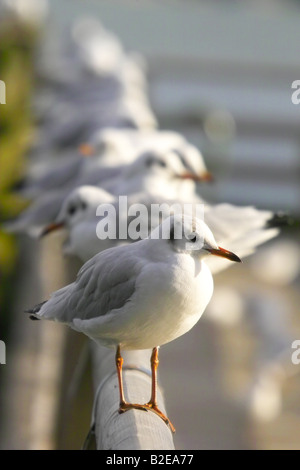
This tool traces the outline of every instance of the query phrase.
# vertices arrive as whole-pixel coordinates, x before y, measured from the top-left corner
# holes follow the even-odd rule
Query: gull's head
[[[91,216],[96,216],[96,209],[101,204],[110,203],[114,201],[114,197],[109,193],[100,188],[92,186],[82,186],[73,190],[66,198],[63,203],[60,211],[54,223],[48,225],[43,231],[41,235],[42,236],[62,228],[67,228],[69,229]]]
[[[239,262],[241,261],[239,257],[233,253],[219,246],[218,245],[210,229],[204,221],[188,215],[177,214],[171,216],[164,220],[160,226],[153,230],[150,236],[151,239],[165,239],[169,247],[176,252],[189,254],[197,258],[203,258],[209,255],[219,256],[232,261]]]
[[[172,150],[177,154],[184,166],[186,170],[184,177],[193,179],[199,182],[209,182],[213,181],[213,176],[208,170],[205,163],[203,156],[199,150],[193,145],[184,141],[184,145],[178,146]]]
[[[123,175],[125,179],[136,178],[150,178],[159,179],[167,181],[188,179],[196,181],[200,181],[200,176],[195,169],[188,165],[181,154],[175,150],[167,150],[163,151],[155,150],[148,150],[140,154],[138,158],[125,169]]]
[[[119,144],[120,140],[123,145],[126,144],[128,139],[124,139],[122,132],[116,129],[107,128],[107,129],[96,131],[88,142],[84,142],[79,145],[78,150],[81,155],[85,157],[101,157],[109,153],[120,152],[120,146]]]

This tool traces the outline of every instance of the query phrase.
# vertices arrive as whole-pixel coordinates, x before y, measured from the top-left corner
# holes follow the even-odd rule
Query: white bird
[[[186,140],[184,136],[177,132],[168,130],[150,129],[142,129],[138,130],[130,129],[123,129],[108,128],[102,129],[95,132],[87,143],[80,147],[84,155],[101,155],[101,161],[107,165],[118,165],[121,163],[130,163],[137,158],[137,156],[146,151],[166,151],[173,150],[181,153],[185,166],[189,165],[200,174],[204,177],[207,170],[202,154],[196,147]],[[211,176],[208,172],[207,176],[209,180]]]
[[[74,23],[61,34],[50,35],[43,43],[37,61],[37,72],[42,79],[42,84],[35,96],[34,108],[38,124],[35,135],[35,152],[42,154],[54,148],[58,149],[73,145],[89,138],[94,131],[104,127],[133,128],[155,128],[157,123],[148,101],[144,61],[136,54],[125,54],[119,40],[113,35],[107,31],[94,19],[86,18]]]
[[[122,172],[123,165],[131,164],[141,154],[147,151],[162,152],[175,151],[188,171],[197,173],[204,182],[213,179],[207,169],[201,152],[178,133],[169,131],[147,130],[142,131],[109,128],[98,130],[89,141],[80,145],[78,151],[58,153],[59,157],[55,159],[52,154],[48,155],[48,163],[41,165],[41,163],[34,164],[22,190],[22,195],[31,198],[45,192],[63,186],[72,189],[78,185],[97,183],[118,175]]]
[[[99,186],[115,195],[128,195],[140,192],[146,192],[151,198],[156,199],[160,197],[166,198],[167,194],[168,198],[191,201],[195,199],[196,195],[196,181],[202,181],[202,173],[197,174],[198,168],[195,164],[193,169],[184,163],[184,158],[176,151],[171,151],[165,152],[153,151],[145,152],[130,164],[121,167],[122,169],[115,178],[111,178],[104,182],[99,180]],[[16,220],[6,223],[4,228],[9,232],[22,233],[22,232],[35,234],[40,228],[49,223],[54,221],[59,212],[64,200],[70,192],[70,188],[62,188],[45,193],[23,212]],[[78,186],[85,184],[95,184],[99,178],[99,170],[90,174],[87,182],[84,178],[80,178],[78,182]],[[110,168],[103,168],[102,171],[107,172]],[[206,173],[204,170],[204,179],[206,179]]]
[[[137,240],[130,238],[128,227],[132,221],[134,216],[119,205],[119,199],[100,188],[89,186],[83,186],[72,191],[65,200],[55,222],[50,224],[43,229],[42,236],[64,227],[67,231],[68,235],[63,247],[64,254],[77,255],[84,262],[103,250],[115,246],[118,242],[120,229],[119,225],[126,227],[127,239],[120,242],[131,242]],[[278,234],[278,229],[268,227],[268,223],[272,218],[272,212],[258,210],[253,207],[240,207],[229,204],[222,204],[212,205],[204,203],[203,218],[213,232],[216,240],[219,244],[227,246],[233,251],[238,251],[243,258],[253,253],[258,246]],[[127,202],[128,209],[137,203],[146,207],[146,217],[145,226],[147,231],[141,234],[141,238],[148,236],[149,231],[173,213],[185,213],[192,215],[197,203],[188,205],[183,202],[151,197],[145,193],[137,193],[128,197]],[[99,239],[97,228],[99,223],[104,217],[108,227],[116,226],[115,238],[106,237],[104,233]],[[208,261],[211,271],[216,273],[227,268],[230,263],[212,256]],[[161,212],[151,210],[153,204],[159,204]],[[97,210],[101,206],[101,211]]]
[[[196,191],[196,182],[202,182],[202,171],[198,173],[195,167],[187,169],[184,159],[178,151],[174,150],[164,151],[154,150],[145,151],[133,162],[129,165],[124,166],[120,174],[106,182],[100,181],[98,186],[117,196],[122,195],[128,195],[141,192],[144,192],[155,198],[163,198],[185,200],[192,202],[197,198]],[[206,180],[206,171],[204,171],[204,180]]]
[[[86,263],[81,269],[75,282],[53,293],[49,300],[36,306],[28,311],[33,319],[43,319],[59,321],[86,335],[98,343],[107,347],[116,348],[116,365],[118,374],[120,394],[120,413],[133,408],[154,411],[175,431],[168,418],[158,409],[156,395],[156,374],[158,363],[158,347],[175,339],[189,331],[200,319],[213,294],[213,279],[205,260],[208,255],[215,255],[237,262],[241,261],[235,254],[218,246],[211,231],[203,221],[187,216],[183,217],[176,215],[167,219],[151,233],[150,237],[134,244],[117,247],[101,252]],[[121,349],[133,350],[153,348],[151,359],[152,379],[152,391],[150,401],[144,405],[127,403],[123,394]]]

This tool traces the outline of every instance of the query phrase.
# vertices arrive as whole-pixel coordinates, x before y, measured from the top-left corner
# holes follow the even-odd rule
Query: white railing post
[[[93,415],[97,449],[105,450],[109,449],[114,450],[167,450],[174,449],[173,435],[169,427],[153,411],[131,410],[119,415],[119,392],[117,375],[115,369],[115,351],[93,344],[92,348],[93,364],[93,373],[95,388],[95,399]],[[150,397],[151,391],[150,350],[144,351],[123,351],[124,365],[123,375],[125,398],[132,403],[146,403]],[[158,388],[158,406],[165,413],[165,407],[161,391]]]

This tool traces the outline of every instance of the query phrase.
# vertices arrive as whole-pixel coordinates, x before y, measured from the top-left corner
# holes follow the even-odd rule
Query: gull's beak
[[[40,235],[40,238],[45,237],[43,236],[47,235],[52,232],[63,228],[65,227],[65,224],[62,222],[58,223],[52,223],[45,227],[42,231]]]
[[[231,261],[237,262],[241,262],[241,259],[236,255],[232,252],[224,249],[220,247],[217,249],[210,248],[212,249],[206,249],[213,255],[217,256],[222,257]]]
[[[190,179],[197,182],[211,182],[214,180],[213,176],[210,172],[206,171],[207,172],[204,172],[199,175],[195,174],[191,172],[187,172],[180,175],[181,178],[184,179]]]
[[[200,181],[207,182],[214,182],[214,177],[212,173],[208,171],[205,172],[200,175]]]
[[[83,143],[79,145],[78,150],[81,155],[85,157],[87,157],[95,155],[95,149],[91,144],[87,143]]]

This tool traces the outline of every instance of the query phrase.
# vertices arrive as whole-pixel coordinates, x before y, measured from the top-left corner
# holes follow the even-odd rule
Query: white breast
[[[189,255],[178,255],[180,261],[171,266],[163,262],[154,264],[150,273],[151,266],[147,266],[144,273],[139,277],[136,291],[131,301],[126,304],[118,316],[118,321],[110,324],[107,332],[104,324],[102,324],[99,340],[103,345],[107,334],[108,345],[121,344],[122,349],[149,349],[170,342],[190,330],[199,320],[212,296],[213,288],[213,282],[211,274],[204,262],[196,261]]]

